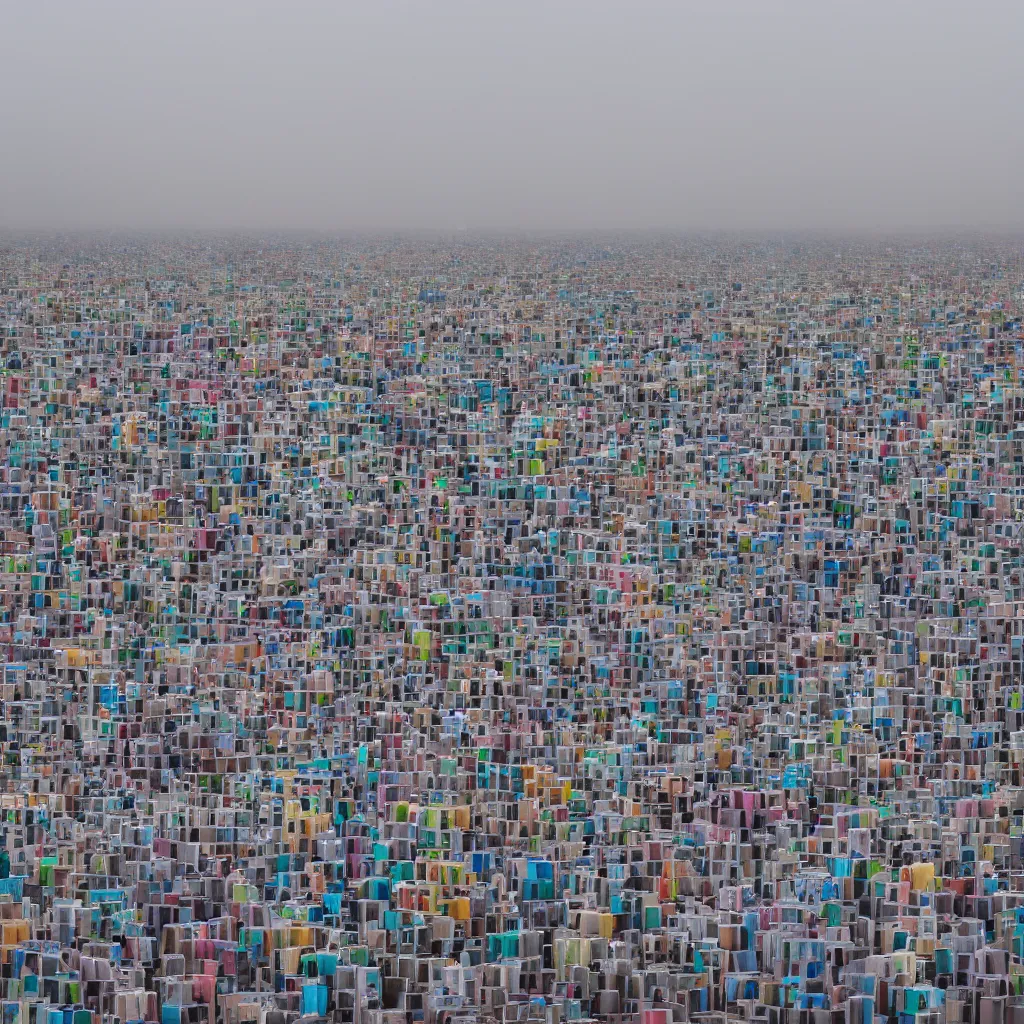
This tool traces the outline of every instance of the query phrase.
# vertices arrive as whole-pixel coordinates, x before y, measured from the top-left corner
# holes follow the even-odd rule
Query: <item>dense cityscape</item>
[[[11,238],[1,247],[0,606],[0,922],[4,1024],[245,1024],[615,1020],[641,1024],[742,1019],[770,1024],[1018,1024],[1024,1017],[1024,249],[1018,239],[490,237],[442,238]]]

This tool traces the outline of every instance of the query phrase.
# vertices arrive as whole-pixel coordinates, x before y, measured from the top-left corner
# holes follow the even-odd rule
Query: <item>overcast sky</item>
[[[304,2],[300,0],[13,0],[3,6],[0,65],[0,228],[411,229],[767,229],[1024,227],[1024,14],[1019,0],[857,0],[853,2],[570,0]]]

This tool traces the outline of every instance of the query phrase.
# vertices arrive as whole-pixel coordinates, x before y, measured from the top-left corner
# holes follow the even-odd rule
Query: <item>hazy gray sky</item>
[[[12,0],[3,6],[0,227],[27,228],[467,229],[1022,227],[1024,223],[1024,11],[1019,0],[878,0],[791,2],[582,0],[304,2],[300,0]]]

